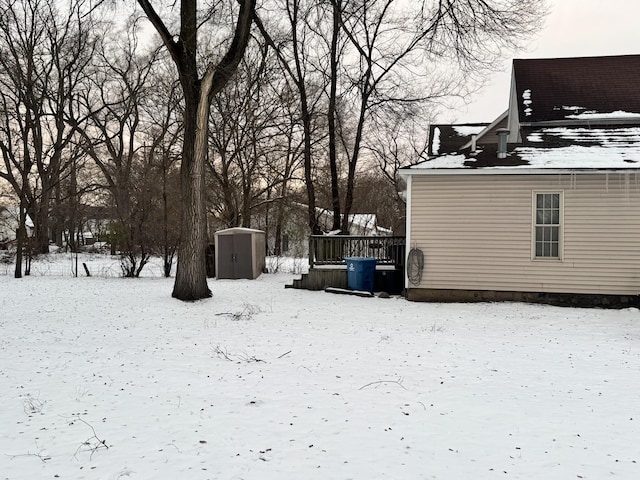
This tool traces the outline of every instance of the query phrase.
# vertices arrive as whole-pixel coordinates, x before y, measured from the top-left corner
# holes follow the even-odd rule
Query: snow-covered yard
[[[636,310],[589,310],[518,304],[419,304],[400,299],[363,298],[287,289],[293,274],[267,274],[254,281],[210,281],[213,298],[192,304],[171,300],[172,280],[32,276],[19,280],[0,275],[0,479],[432,479],[567,479],[640,478],[640,312]]]

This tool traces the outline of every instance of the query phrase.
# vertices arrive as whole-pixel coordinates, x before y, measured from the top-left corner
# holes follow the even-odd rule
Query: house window
[[[561,258],[562,205],[562,193],[558,192],[551,193],[534,193],[534,258]]]

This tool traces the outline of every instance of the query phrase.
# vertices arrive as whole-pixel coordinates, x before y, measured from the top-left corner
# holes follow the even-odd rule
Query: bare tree
[[[341,25],[343,4],[342,0],[331,1],[331,20],[330,61],[329,76],[328,109],[327,113],[328,121],[329,159],[331,186],[331,202],[333,210],[333,223],[332,230],[337,231],[341,229],[341,208],[339,182],[337,139],[338,134],[337,115],[338,88],[339,74],[339,66],[343,51],[340,41]]]
[[[161,199],[160,204],[161,208],[156,211],[151,220],[155,225],[161,227],[161,232],[156,231],[154,244],[162,257],[163,261],[163,272],[165,277],[170,277],[175,257],[182,233],[180,229],[180,210],[179,173],[176,168],[178,157],[171,147],[171,143],[167,141],[159,144],[150,152],[154,178],[158,180],[151,185],[162,188],[160,193]]]
[[[298,119],[295,94],[288,83],[284,82],[278,90],[282,109],[279,123],[277,124],[279,141],[276,151],[273,156],[268,159],[265,174],[268,179],[267,184],[271,187],[266,191],[269,199],[275,198],[272,209],[271,203],[267,203],[267,209],[265,213],[265,230],[268,238],[273,237],[273,248],[272,253],[277,256],[283,253],[282,239],[285,223],[293,210],[295,211],[297,201],[295,186],[301,184],[304,178],[300,171],[304,161],[304,147],[305,143]],[[270,235],[270,228],[273,223],[272,235]],[[271,213],[274,217],[271,222]]]
[[[0,110],[2,114],[0,129],[0,148],[5,169],[0,169],[0,176],[10,183],[19,200],[20,212],[18,235],[18,251],[15,276],[22,276],[22,252],[25,241],[25,222],[28,211],[35,224],[38,253],[48,251],[49,239],[49,224],[52,211],[51,203],[62,176],[67,174],[73,155],[70,151],[76,130],[66,122],[67,115],[74,107],[74,91],[83,78],[95,47],[95,36],[91,15],[93,7],[89,1],[77,0],[64,3],[63,7],[53,0],[0,0]]]
[[[357,167],[365,138],[365,127],[372,117],[387,109],[402,108],[409,104],[419,104],[424,109],[446,97],[463,96],[474,86],[473,78],[485,73],[504,51],[516,48],[536,29],[546,10],[544,2],[529,0],[514,2],[475,0],[404,2],[397,0],[364,0],[357,2],[346,2],[331,0],[333,7],[341,12],[340,19],[343,31],[350,41],[353,51],[347,51],[342,61],[347,88],[342,95],[352,107],[343,112],[342,125],[351,123],[350,138],[343,138],[343,146],[348,157],[348,166],[342,227],[346,231],[352,206]],[[455,72],[443,70],[443,61],[458,67]],[[359,62],[349,62],[356,54]]]
[[[264,38],[277,51],[283,68],[298,91],[305,142],[305,179],[308,192],[309,224],[313,233],[318,233],[315,206],[318,186],[326,177],[317,177],[317,169],[324,168],[319,160],[328,154],[329,199],[334,213],[334,229],[347,230],[354,199],[355,183],[362,151],[374,139],[368,136],[369,125],[386,117],[391,112],[400,112],[414,105],[430,111],[448,99],[464,97],[477,86],[483,75],[504,52],[517,47],[536,29],[546,10],[544,1],[530,0],[504,2],[500,0],[424,0],[416,2],[397,0],[362,0],[351,2],[340,0],[311,1],[301,0],[278,0],[279,17],[264,12],[256,22]],[[319,115],[326,116],[325,134],[312,134],[312,125]],[[327,149],[312,153],[312,145],[326,142]],[[314,90],[322,96],[310,95]]]
[[[316,209],[316,186],[314,154],[314,147],[318,141],[316,137],[317,129],[318,111],[326,85],[326,79],[322,72],[326,70],[326,55],[320,50],[322,29],[320,27],[325,16],[320,2],[305,0],[278,0],[278,18],[267,18],[269,25],[256,16],[255,21],[266,43],[274,49],[289,81],[294,85],[299,101],[299,120],[302,132],[304,177],[307,193],[307,210],[308,224],[312,234],[322,234],[318,220],[318,213]],[[280,20],[281,12],[284,12],[284,20]],[[275,30],[273,35],[268,29]]]
[[[282,99],[283,89],[287,87],[282,80],[279,69],[275,66],[268,46],[257,46],[248,50],[235,76],[213,101],[211,125],[212,133],[210,141],[211,149],[207,164],[214,185],[210,190],[212,207],[216,209],[225,227],[243,226],[251,227],[254,213],[267,208],[270,203],[277,202],[279,197],[274,198],[270,196],[276,186],[285,181],[282,170],[279,175],[272,175],[275,165],[282,166],[278,160],[285,154],[282,147],[288,140],[282,127],[287,121],[286,103]]]
[[[125,276],[137,277],[148,261],[153,245],[152,233],[150,229],[154,198],[150,172],[153,168],[152,156],[145,144],[150,126],[149,119],[144,116],[143,104],[148,101],[153,88],[150,81],[157,58],[157,51],[145,56],[138,53],[138,40],[134,26],[128,29],[125,41],[115,44],[105,41],[99,53],[92,78],[92,87],[83,92],[83,105],[88,117],[86,123],[78,126],[84,140],[83,146],[101,172],[115,207],[115,216],[118,221],[112,225],[112,243],[117,242],[122,253],[122,268]]]
[[[205,251],[207,239],[205,196],[205,163],[207,152],[208,125],[210,104],[214,96],[224,87],[235,71],[248,44],[256,0],[238,0],[235,10],[236,21],[224,53],[199,69],[198,61],[202,52],[198,51],[199,26],[217,16],[230,13],[217,11],[216,7],[225,3],[215,4],[211,10],[198,17],[198,0],[181,0],[179,12],[179,29],[177,34],[171,33],[172,22],[163,20],[150,0],[137,0],[140,6],[158,33],[175,64],[184,98],[184,133],[182,149],[181,178],[181,188],[183,205],[182,224],[183,236],[179,247],[177,272],[172,296],[181,300],[196,300],[212,296],[206,280],[206,264]]]
[[[163,60],[153,78],[153,87],[149,93],[149,100],[144,107],[148,121],[146,136],[148,143],[148,155],[153,168],[151,173],[155,180],[155,185],[160,188],[161,208],[156,211],[152,222],[162,230],[155,232],[155,244],[163,259],[163,269],[165,277],[169,277],[172,271],[174,258],[181,238],[180,221],[180,208],[179,177],[176,173],[179,160],[183,129],[181,120],[183,107],[179,84],[175,81],[169,70],[173,66]]]
[[[64,245],[65,249],[69,249],[73,252],[77,252],[83,245],[83,233],[88,221],[97,219],[101,216],[96,214],[99,210],[94,206],[89,205],[91,199],[96,200],[99,196],[99,190],[103,187],[98,182],[95,167],[85,153],[85,149],[81,146],[82,142],[78,140],[68,154],[69,162],[68,174],[63,176],[55,189],[55,204],[51,212],[57,227],[54,231],[56,243],[60,246]]]

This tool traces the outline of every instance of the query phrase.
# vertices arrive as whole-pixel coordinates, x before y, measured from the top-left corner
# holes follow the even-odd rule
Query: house
[[[16,240],[16,236],[19,224],[19,209],[16,207],[10,207],[0,206],[0,249],[5,249]],[[33,233],[34,225],[29,215],[26,215],[25,224],[27,237],[32,237]]]
[[[454,151],[430,146],[431,158],[400,171],[407,182],[407,297],[411,300],[440,301],[472,301],[515,300],[578,305],[636,305],[640,288],[640,98],[637,87],[640,77],[640,55],[601,57],[514,60],[508,110]]]
[[[349,230],[350,235],[359,236],[389,236],[394,233],[391,229],[380,226],[378,222],[377,214],[373,213],[362,213],[360,214],[351,214],[348,216]],[[316,210],[318,214],[318,222],[321,228],[325,232],[330,232],[333,221],[333,211],[317,207]]]

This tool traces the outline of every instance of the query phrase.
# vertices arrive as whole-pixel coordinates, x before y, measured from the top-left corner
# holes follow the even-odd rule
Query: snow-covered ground
[[[558,479],[640,479],[640,312],[636,310],[573,309],[521,304],[415,304],[400,298],[365,298],[283,288],[295,275],[277,272],[252,281],[210,280],[213,298],[190,304],[170,299],[173,279],[153,278],[132,279],[33,275],[19,280],[0,274],[0,479]]]

